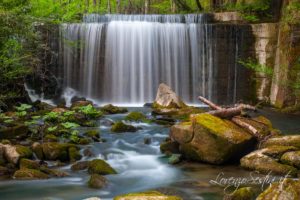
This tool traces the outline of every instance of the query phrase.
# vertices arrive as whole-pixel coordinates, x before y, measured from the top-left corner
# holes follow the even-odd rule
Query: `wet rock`
[[[37,142],[36,142],[32,144],[32,149],[34,153],[38,159],[42,160],[44,159],[43,148],[41,144]]]
[[[253,137],[247,132],[243,129],[228,120],[224,120],[216,117],[209,114],[204,113],[204,114],[193,115],[192,119],[191,117],[192,122],[184,123],[175,126],[171,128],[170,136],[172,140],[178,142],[180,147],[179,148],[184,157],[190,160],[199,161],[205,162],[213,164],[221,164],[228,161],[238,159],[254,148],[255,141]]]
[[[4,150],[4,155],[7,161],[16,165],[22,157],[23,158],[31,158],[33,154],[31,150],[27,147],[19,145],[14,145],[16,146],[10,145],[4,145],[0,144]]]
[[[86,148],[88,149],[84,149],[83,154],[83,155],[87,157],[91,157],[95,155],[94,154],[90,148]]]
[[[88,138],[80,138],[78,142],[78,144],[82,145],[86,145],[90,143],[92,141]],[[95,139],[96,139],[96,138],[95,137]]]
[[[34,102],[33,105],[36,109],[41,110],[48,110],[48,111],[53,109],[55,107],[51,105],[44,102],[42,102],[38,100]]]
[[[300,194],[300,184],[299,180],[285,179],[281,182],[274,183],[261,194],[258,196],[256,200],[299,200]]]
[[[51,112],[62,113],[69,111],[68,110],[64,108],[60,108],[59,107],[52,109]]]
[[[162,143],[161,142],[160,149],[162,153],[164,153],[168,152],[168,153],[170,152],[176,154],[180,153],[179,152],[179,143],[174,141],[167,141]]]
[[[287,152],[283,154],[280,160],[281,162],[295,167],[299,169],[300,169],[300,151],[293,151],[291,152]]]
[[[125,118],[125,120],[132,121],[144,122],[148,119],[147,118],[143,113],[139,112],[130,112]]]
[[[108,175],[109,174],[117,174],[117,172],[107,163],[103,160],[99,159],[95,159],[91,161],[90,161],[88,165],[88,172],[91,174]]]
[[[50,142],[42,144],[43,154],[45,159],[48,160],[59,160],[63,162],[65,161],[69,161],[71,157],[71,155],[69,158],[69,148],[74,147],[76,148],[76,146],[72,144],[68,144],[52,142]]]
[[[44,137],[44,141],[47,142],[56,142],[60,139],[56,138],[58,137],[52,134],[48,134]]]
[[[182,200],[182,198],[175,196],[171,196],[165,195],[159,192],[155,191],[146,191],[148,192],[132,193],[131,193],[114,197],[114,200],[159,200]]]
[[[158,88],[158,89],[155,101],[153,104],[153,107],[156,108],[181,108],[186,107],[185,103],[181,100],[171,88],[167,85],[163,83],[161,83]]]
[[[243,157],[240,161],[242,167],[246,169],[259,171],[260,172],[264,174],[269,174],[267,173],[271,172],[277,175],[285,175],[289,174],[291,176],[296,177],[297,175],[297,169],[291,166],[277,162],[278,161],[264,154],[264,151],[267,151],[267,149],[262,149],[253,152]]]
[[[35,169],[31,169],[23,168],[24,169],[17,170],[14,174],[13,176],[17,179],[21,180],[25,180],[40,179],[46,179],[50,177],[46,174],[40,171]]]
[[[82,200],[102,200],[100,198],[96,197],[91,197],[87,198]]]
[[[0,180],[1,178],[1,177],[5,177],[9,175],[9,171],[7,167],[1,166],[0,167]]]
[[[89,161],[80,161],[82,162],[77,162],[71,166],[71,170],[74,171],[78,171],[87,169],[89,164]]]
[[[103,106],[101,110],[106,113],[111,114],[125,113],[129,111],[125,108],[122,108],[115,106],[111,104],[109,104],[104,106]]]
[[[177,164],[181,162],[182,155],[180,154],[172,154],[168,159],[168,163],[173,165]]]
[[[69,174],[63,171],[62,171],[55,169],[51,169],[45,166],[42,166],[40,169],[40,171],[54,177],[64,177],[69,176]]]
[[[111,131],[116,133],[129,132],[136,132],[137,130],[137,128],[131,125],[128,125],[120,121],[116,122],[111,128]]]
[[[269,139],[262,143],[261,146],[262,148],[272,146],[292,146],[298,149],[300,149],[300,135],[286,135],[284,136],[276,136]]]
[[[103,126],[112,126],[114,123],[114,121],[110,119],[106,118],[102,119],[101,118],[100,125]]]
[[[78,101],[74,101],[72,104],[71,109],[75,109],[76,107],[80,107],[84,106],[93,105],[93,102],[91,101],[85,100],[82,100]]]
[[[72,162],[74,162],[81,159],[82,157],[79,151],[76,147],[71,147],[68,149],[69,155],[69,160]]]
[[[5,165],[6,161],[5,156],[5,151],[4,147],[0,142],[0,166],[3,165]]]
[[[151,144],[151,140],[152,141],[150,137],[145,137],[144,140],[144,144],[148,145]]]
[[[255,197],[255,191],[250,187],[246,187],[238,189],[231,194],[225,195],[223,199],[224,200],[253,200]]]
[[[38,169],[40,168],[40,164],[36,161],[31,160],[27,159],[24,159],[24,158],[20,160],[20,166],[19,164],[20,169],[26,168],[29,169]]]
[[[84,133],[84,135],[92,138],[97,137],[95,138],[100,138],[100,130],[98,129],[94,129],[96,130],[88,130],[88,131]]]
[[[294,151],[295,151],[298,149],[292,146],[270,146],[266,148],[265,148],[263,152],[263,154],[271,157],[276,159],[280,159],[283,154],[287,152]]]
[[[106,178],[98,174],[92,174],[88,182],[88,186],[91,188],[101,189],[102,188],[106,186],[107,185],[107,181]]]
[[[28,127],[22,124],[18,124],[18,125],[11,127],[1,127],[0,130],[0,139],[10,139],[21,138],[27,136],[28,132]]]

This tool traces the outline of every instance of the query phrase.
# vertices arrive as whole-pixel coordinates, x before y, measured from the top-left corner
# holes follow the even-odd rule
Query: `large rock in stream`
[[[175,196],[171,196],[165,195],[159,192],[155,191],[146,191],[148,192],[133,193],[122,195],[115,197],[114,200],[182,200],[182,198]]]
[[[238,159],[254,148],[255,140],[248,132],[228,120],[224,120],[206,113],[195,115],[191,116],[191,122],[182,123],[171,127],[170,136],[172,141],[179,143],[179,150],[187,159],[215,164],[221,164],[231,160],[235,160]]]

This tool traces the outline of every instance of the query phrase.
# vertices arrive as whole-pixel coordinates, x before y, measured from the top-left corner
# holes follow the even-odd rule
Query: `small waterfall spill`
[[[179,96],[189,103],[197,103],[197,96],[201,95],[213,100],[217,98],[222,91],[218,91],[218,82],[217,78],[220,64],[217,41],[215,37],[217,33],[213,25],[209,23],[209,15],[188,14],[190,15],[85,15],[83,23],[61,25],[61,39],[62,63],[64,70],[63,80],[65,88],[73,88],[79,94],[102,103],[129,104],[142,104],[146,102],[152,102],[155,98],[157,87],[162,82],[171,86]],[[226,101],[233,102],[236,98],[236,83],[231,83],[232,81],[236,82],[237,71],[236,60],[238,56],[236,41],[230,50],[234,53],[227,58],[233,61],[228,66],[228,78]],[[228,36],[228,40],[232,40],[232,36]]]

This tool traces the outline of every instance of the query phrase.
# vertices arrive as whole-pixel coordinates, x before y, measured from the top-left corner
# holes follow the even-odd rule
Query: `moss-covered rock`
[[[100,189],[106,186],[107,185],[107,181],[106,178],[98,174],[92,174],[88,182],[88,186],[91,188],[95,188]]]
[[[114,197],[114,200],[159,200],[157,199],[166,200],[182,200],[182,198],[175,196],[171,196],[165,195],[159,192],[155,191],[147,191],[145,192],[135,193],[131,193]]]
[[[7,161],[16,165],[17,165],[20,159],[25,158],[31,158],[33,154],[31,150],[27,147],[20,145],[14,145],[16,146],[10,145],[4,145],[0,144],[0,147],[1,145],[3,150],[4,148],[4,156]]]
[[[2,177],[3,178],[7,178],[7,177],[9,174],[10,173],[8,168],[3,166],[0,166],[0,181]]]
[[[125,108],[122,108],[115,106],[111,104],[109,104],[104,106],[103,106],[101,110],[106,113],[111,114],[125,113],[129,111]]]
[[[20,160],[20,164],[19,165],[20,169],[26,168],[29,169],[38,169],[40,168],[40,164],[36,161],[31,160],[27,159],[24,159],[24,158]]]
[[[228,120],[224,120],[209,114],[203,113],[204,114],[199,114],[191,116],[191,122],[182,123],[171,128],[170,136],[172,140],[178,142],[180,146],[180,151],[185,158],[196,161],[200,161],[209,163],[214,164],[220,164],[234,159],[238,159],[254,148],[255,140],[250,134],[243,129]]]
[[[91,161],[90,161],[88,165],[88,172],[91,174],[97,174],[104,175],[113,174],[117,174],[117,172],[107,163],[103,160],[99,159],[95,159]]]
[[[52,134],[47,134],[44,139],[44,141],[49,142],[57,142],[58,140],[57,136],[56,136]]]
[[[84,133],[84,135],[92,138],[97,137],[95,138],[100,138],[100,130],[99,129],[95,129],[93,130],[89,130]]]
[[[300,198],[300,184],[299,180],[285,179],[281,182],[278,182],[274,183],[262,193],[258,196],[256,200],[299,200]]]
[[[71,108],[73,110],[79,107],[91,105],[93,105],[93,102],[85,100],[86,101],[82,100],[81,101],[77,101],[72,103]]]
[[[300,135],[287,135],[283,136],[276,136],[269,139],[262,143],[261,146],[262,148],[272,146],[292,146],[298,148],[296,149],[300,149]]]
[[[86,145],[90,143],[92,141],[88,138],[80,138],[78,142],[78,144],[82,145]]]
[[[0,139],[13,139],[27,136],[29,129],[28,131],[28,127],[23,124],[19,124],[12,127],[0,127]]]
[[[300,169],[300,151],[290,151],[292,152],[288,152],[284,153],[280,159],[281,162],[295,167],[299,169]]]
[[[87,169],[89,165],[89,161],[80,161],[82,162],[77,162],[71,166],[71,170],[74,171],[78,171]]]
[[[129,132],[136,132],[137,130],[137,128],[131,125],[128,125],[120,121],[116,122],[111,128],[111,131],[116,133]]]
[[[250,187],[246,187],[238,189],[231,194],[225,195],[223,199],[224,200],[253,200],[255,198],[255,194],[254,190]]]
[[[179,152],[179,143],[175,141],[167,141],[160,144],[160,149],[162,153],[167,153],[178,154]]]
[[[69,155],[69,160],[72,162],[74,162],[81,159],[82,157],[79,151],[76,147],[71,147],[68,149]]]
[[[23,168],[21,169],[16,171],[13,176],[17,179],[22,180],[40,179],[46,179],[50,177],[46,174],[38,170],[34,169],[31,169]]]
[[[263,154],[269,156],[273,158],[280,159],[282,155],[286,153],[286,152],[295,151],[298,149],[292,146],[277,146],[273,145],[275,146],[270,146],[264,149]]]
[[[42,160],[44,159],[43,148],[41,144],[37,142],[36,142],[32,144],[32,149],[34,153],[38,159]]]
[[[147,117],[142,113],[140,112],[130,112],[125,118],[125,120],[132,121],[136,121],[143,122],[147,121]]]
[[[168,163],[173,165],[177,164],[181,162],[181,158],[182,158],[181,154],[172,154],[168,159]]]
[[[63,162],[65,161],[69,161],[70,160],[69,153],[69,148],[72,147],[76,147],[76,146],[72,144],[68,144],[52,142],[50,142],[42,144],[43,154],[45,159],[48,160],[59,160]]]
[[[64,177],[69,176],[69,174],[63,171],[62,171],[55,169],[51,169],[45,166],[41,166],[40,169],[40,171],[54,177]]]
[[[246,169],[259,171],[260,172],[264,174],[268,174],[270,172],[277,175],[285,175],[289,174],[291,176],[296,177],[297,175],[297,169],[291,166],[277,162],[278,161],[264,154],[264,151],[266,151],[266,149],[262,149],[253,152],[243,157],[240,161],[242,167]]]

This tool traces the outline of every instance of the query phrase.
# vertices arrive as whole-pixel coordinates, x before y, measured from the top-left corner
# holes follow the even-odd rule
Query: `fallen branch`
[[[199,96],[198,99],[202,102],[206,104],[211,108],[215,110],[219,110],[223,109],[223,108],[213,103],[207,99],[201,96]]]

